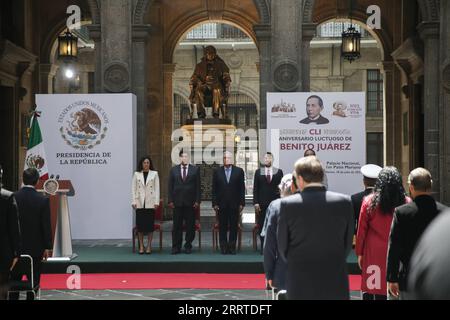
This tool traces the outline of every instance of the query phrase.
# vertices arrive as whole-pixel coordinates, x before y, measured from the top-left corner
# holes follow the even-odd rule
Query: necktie
[[[266,174],[266,178],[268,183],[271,183],[271,177],[270,172],[267,168]]]
[[[182,178],[184,182],[186,179],[186,166],[183,166],[183,175]]]
[[[226,168],[226,173],[227,183],[231,182],[230,181],[230,168]]]

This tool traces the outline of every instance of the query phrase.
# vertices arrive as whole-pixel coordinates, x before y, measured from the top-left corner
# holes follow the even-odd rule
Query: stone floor
[[[143,290],[123,291],[119,290],[83,291],[66,291],[54,290],[41,292],[41,300],[231,300],[258,300],[263,301],[272,299],[272,292],[265,290],[205,290],[189,289],[171,290],[162,289],[158,290]],[[360,292],[351,292],[351,300],[361,300]]]

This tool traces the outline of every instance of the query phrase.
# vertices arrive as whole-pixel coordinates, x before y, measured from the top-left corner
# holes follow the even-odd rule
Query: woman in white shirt
[[[158,172],[154,170],[151,158],[147,156],[142,159],[139,163],[137,172],[134,173],[132,184],[132,206],[136,211],[136,226],[138,231],[139,247],[139,254],[152,254],[151,244],[154,230],[155,209],[157,209],[160,203],[160,189]],[[145,250],[144,248],[144,234],[148,235],[148,244]]]

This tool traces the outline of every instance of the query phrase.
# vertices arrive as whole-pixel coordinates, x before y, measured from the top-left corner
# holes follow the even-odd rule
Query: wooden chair
[[[155,211],[155,215],[154,232],[159,231],[159,248],[161,252],[162,250],[162,244],[163,232],[162,228],[163,214],[163,202],[161,198],[159,206]],[[136,242],[138,239],[137,234],[138,236],[138,231],[136,225],[132,230],[132,252],[135,253],[136,251]]]

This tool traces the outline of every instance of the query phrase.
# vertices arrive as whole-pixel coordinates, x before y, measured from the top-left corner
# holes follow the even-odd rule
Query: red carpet
[[[222,289],[245,290],[261,290],[265,289],[264,282],[264,275],[256,274],[180,274],[167,273],[163,274],[82,274],[80,280],[80,290],[103,290],[107,289],[138,290],[165,289]],[[42,275],[41,284],[41,288],[45,290],[66,290],[69,288],[78,288],[73,286],[77,281],[70,281],[67,285],[67,280],[72,275],[64,274],[48,274]],[[361,276],[349,276],[351,292],[360,290]]]

